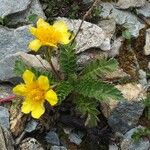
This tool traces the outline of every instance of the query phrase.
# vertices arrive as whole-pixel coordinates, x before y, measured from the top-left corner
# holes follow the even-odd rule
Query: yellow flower
[[[68,30],[68,28],[64,21],[58,21],[56,22],[52,25],[49,24],[42,19],[40,18],[37,22],[37,28],[33,27],[30,27],[29,29],[30,31],[37,39],[34,40],[29,43],[29,48],[34,51],[38,51],[41,46],[44,46],[57,47],[57,44],[67,44],[69,43],[71,39],[70,38],[71,34]]]
[[[20,84],[13,88],[13,92],[18,95],[24,96],[25,97],[25,101],[23,103],[22,108],[21,108],[23,113],[27,114],[31,112],[32,117],[37,119],[45,112],[44,103],[46,99],[50,104],[52,106],[56,105],[58,101],[57,95],[56,94],[51,88],[49,84],[49,81],[47,77],[42,75],[36,80],[36,78],[34,74],[31,71],[27,70],[26,70],[23,75],[23,79],[25,83]]]

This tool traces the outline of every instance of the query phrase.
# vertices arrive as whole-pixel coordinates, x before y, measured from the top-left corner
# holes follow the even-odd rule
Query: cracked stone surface
[[[14,141],[12,137],[10,132],[8,130],[1,127],[0,128],[0,149],[3,150],[14,150]]]
[[[106,39],[106,35],[105,31],[104,31],[98,26],[85,21],[82,26],[80,31],[76,39],[77,44],[76,49],[77,50],[76,53],[80,53],[86,50],[94,47],[99,48],[105,48],[101,50],[110,50],[110,39],[105,40]],[[68,25],[70,30],[73,31],[75,32],[73,33],[76,33],[80,25],[81,21],[82,20],[72,20],[64,18],[58,18],[58,20],[64,20]],[[104,45],[106,46],[103,46]]]
[[[113,5],[112,3],[103,3],[99,6],[102,7],[102,12],[100,14],[101,17],[105,19],[112,18],[116,21],[117,24],[122,25],[126,28],[130,30],[129,31],[133,37],[138,37],[139,35],[139,31],[146,26],[140,22],[139,21],[136,16],[131,13],[131,12],[123,10],[116,9]]]
[[[40,56],[36,56],[39,58],[37,58],[33,55],[22,52],[18,52],[18,53],[12,55],[12,54],[9,55],[5,58],[0,61],[0,80],[5,81],[9,80],[8,79],[16,77],[16,76],[13,70],[15,63],[16,60],[20,59],[24,61],[27,65],[42,69],[43,67],[43,65],[48,69],[50,69],[50,67],[47,61],[43,60]],[[41,62],[40,62],[41,60],[43,64],[42,66]],[[54,64],[55,66],[55,63],[53,60]],[[57,65],[56,68],[58,68]]]
[[[145,138],[141,138],[139,141],[135,142],[134,141],[132,138],[133,133],[138,131],[139,128],[143,128],[142,126],[138,126],[138,127],[132,129],[127,132],[123,137],[123,139],[120,145],[122,150],[149,150],[150,145],[149,140]]]
[[[116,23],[114,19],[112,18],[110,19],[103,20],[99,22],[98,21],[98,26],[102,28],[105,32],[106,33],[106,37],[111,38],[112,38],[113,34],[115,33],[116,27]]]
[[[0,27],[0,48],[1,46],[0,51],[0,60],[6,57],[7,55],[12,54],[13,54],[20,51],[24,52],[28,52],[28,46],[29,40],[30,42],[33,38],[31,34],[29,33],[28,28],[30,26],[23,26],[21,27],[20,27],[16,29],[11,29],[3,27]]]
[[[33,15],[31,14],[35,14],[39,17],[38,18],[40,17],[45,19],[46,17],[42,9],[42,7],[39,1],[40,0],[32,0],[32,1],[29,7],[24,11],[17,13],[14,15],[9,15],[8,18],[10,20],[8,24],[9,25],[14,25],[18,23],[28,23],[28,16]],[[34,23],[35,23],[37,19],[35,19]]]
[[[147,0],[119,0],[117,4],[116,4],[119,8],[123,9],[127,9],[131,7],[140,7],[144,6],[144,5],[146,1]]]
[[[150,17],[150,1],[149,2],[145,2],[147,3],[142,7],[135,10],[138,12],[136,13],[141,14],[146,17]]]
[[[3,18],[8,15],[11,14],[12,14],[24,11],[25,10],[26,10],[31,3],[31,0],[0,0],[0,16]]]
[[[141,84],[140,84],[126,83],[128,84],[120,85],[115,86],[122,92],[125,99],[119,102],[113,101],[110,102],[106,104],[103,104],[102,109],[103,114],[108,118],[108,123],[112,129],[116,132],[125,133],[129,130],[136,126],[139,120],[139,119],[143,112],[145,106],[144,105],[142,101],[143,98],[145,98],[145,92]]]

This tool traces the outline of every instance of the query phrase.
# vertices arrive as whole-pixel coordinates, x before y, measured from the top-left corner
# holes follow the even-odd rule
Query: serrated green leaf
[[[97,81],[91,78],[84,78],[84,79],[77,81],[77,82],[74,88],[76,92],[78,92],[80,94],[84,95],[86,97],[94,98],[98,100],[99,101],[103,101],[118,100],[122,99],[122,95],[120,91],[111,84],[99,81]]]
[[[76,107],[79,112],[84,115],[88,117],[87,118],[85,124],[86,125],[92,127],[97,125],[98,120],[99,120],[97,116],[98,116],[100,112],[97,110],[97,101],[94,99],[93,99],[79,95],[81,96],[75,99],[75,101]]]
[[[64,74],[66,78],[69,78],[69,76],[76,73],[76,59],[75,48],[74,50],[75,46],[74,44],[70,45],[72,44],[68,44],[66,45],[61,45],[60,48],[60,63],[61,69]]]
[[[22,75],[28,67],[22,60],[17,60],[15,61],[14,72],[17,74],[15,75],[21,76],[22,76]]]
[[[81,75],[84,77],[88,77],[95,78],[98,76],[102,76],[112,72],[116,70],[118,66],[118,63],[116,59],[110,59],[108,60],[105,58],[101,59],[98,59],[93,61],[88,64],[86,68],[82,71]]]
[[[68,95],[72,92],[73,88],[73,86],[67,81],[61,81],[57,87],[56,90],[57,95],[58,95],[59,100],[60,104],[63,100],[65,100]]]

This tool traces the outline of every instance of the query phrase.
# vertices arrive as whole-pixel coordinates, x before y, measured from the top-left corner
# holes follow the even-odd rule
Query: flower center
[[[43,28],[37,30],[37,37],[40,41],[50,43],[48,42],[55,44],[59,43],[61,36],[62,36],[60,32],[57,31],[52,27],[47,29]]]
[[[44,99],[45,95],[45,91],[41,89],[38,85],[39,84],[33,83],[27,86],[30,86],[26,89],[28,89],[27,93],[27,97],[32,100],[39,101],[45,100]]]

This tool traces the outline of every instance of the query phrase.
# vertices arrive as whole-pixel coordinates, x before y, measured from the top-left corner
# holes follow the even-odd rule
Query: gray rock
[[[63,146],[53,146],[52,145],[51,150],[67,150],[67,148]]]
[[[5,128],[5,129],[1,127],[0,128],[0,150],[14,150],[14,141],[9,131]]]
[[[42,18],[46,19],[46,17],[42,9],[42,7],[39,1],[40,0],[32,0],[31,4],[30,5],[26,10],[26,11],[21,12],[14,14],[16,15],[11,15],[7,16],[8,20],[9,20],[8,25],[17,25],[19,23],[28,23],[28,17],[33,14],[36,14],[38,17],[37,18],[41,17]],[[34,20],[37,21],[37,19]]]
[[[32,120],[28,122],[25,128],[25,131],[30,133],[31,132],[35,130],[38,124],[38,122],[34,120]]]
[[[139,72],[139,82],[143,87],[147,88],[147,84],[148,85],[146,72],[144,70],[140,69]]]
[[[146,0],[119,0],[117,4],[116,4],[119,8],[123,9],[127,9],[131,7],[141,7],[145,5]]]
[[[7,128],[7,130],[10,126],[9,117],[9,112],[7,108],[0,106],[0,124],[3,128]]]
[[[11,14],[17,13],[20,12],[25,11],[31,3],[31,0],[24,0],[26,1],[22,0],[0,0],[0,5],[1,3],[0,8],[0,16],[3,18],[8,15]]]
[[[144,51],[145,55],[150,55],[150,29],[147,29],[146,32],[146,43],[144,47]]]
[[[82,141],[81,137],[77,134],[75,133],[71,133],[69,136],[70,143],[71,142],[77,144],[75,145],[80,145]]]
[[[100,48],[104,51],[109,51],[111,49],[110,38],[105,38],[104,42],[101,44]]]
[[[134,128],[129,131],[125,134],[122,142],[121,143],[121,150],[148,150],[150,146],[149,140],[147,139],[141,139],[137,142],[134,142],[134,140],[132,138],[133,133],[137,131],[138,128],[143,128],[140,126],[135,128]]]
[[[112,5],[114,4],[108,3],[103,3],[99,6],[102,7],[102,13],[100,13],[100,16],[103,18],[107,18],[105,19],[112,18],[116,21],[117,24],[122,25],[127,28],[133,37],[138,37],[140,29],[144,28],[146,26],[140,22],[139,21],[135,15],[134,15],[130,12],[122,10],[117,9]]]
[[[146,93],[142,85],[141,84],[137,84],[130,83],[122,85],[117,85],[116,88],[118,88],[123,94],[125,100],[123,100],[120,102],[113,101],[108,103],[107,105],[109,112],[108,119],[108,123],[112,129],[116,132],[119,132],[123,134],[127,132],[129,130],[136,126],[138,122],[140,117],[143,113],[143,111],[145,107],[143,103],[143,99],[146,98]]]
[[[150,2],[146,2],[146,3],[143,7],[136,9],[137,13],[140,14],[141,14],[146,17],[150,17]]]
[[[56,132],[52,131],[49,131],[46,135],[45,139],[46,139],[47,142],[53,145],[55,145],[59,146],[60,145],[60,141],[58,136]]]
[[[113,144],[109,145],[109,150],[119,150],[119,148],[116,144]]]
[[[29,41],[33,40],[33,38],[29,32],[28,29],[29,26],[24,26],[20,27],[16,29],[9,29],[4,27],[0,27],[0,48],[1,46],[0,51],[0,60],[4,58],[10,54],[13,54],[20,51],[25,52],[29,51],[28,50],[28,47]]]
[[[121,47],[124,40],[123,37],[117,37],[119,38],[115,39],[111,46],[111,49],[108,54],[110,57],[114,57],[118,55],[119,55],[119,51]]]
[[[15,61],[19,59],[20,59],[25,62],[25,64],[41,69],[44,69],[45,66],[47,69],[50,69],[50,66],[47,61],[44,60],[39,56],[36,57],[36,56],[22,52],[18,52],[18,53],[11,55],[11,54],[9,55],[5,58],[1,60],[0,61],[0,80],[7,81],[11,78],[17,77],[16,76],[15,72],[14,74],[14,69]],[[42,65],[41,63],[42,61]],[[43,66],[44,64],[44,68]]]
[[[44,150],[44,149],[41,145],[36,139],[32,138],[27,138],[23,140],[19,145],[19,150]]]
[[[116,23],[114,19],[112,18],[110,19],[103,20],[99,22],[98,21],[98,26],[102,28],[105,32],[106,33],[106,37],[110,38],[110,40],[115,32],[116,28]]]
[[[4,84],[6,85],[1,85],[0,83],[0,98],[4,98],[12,94],[12,86],[8,85]]]
[[[123,134],[127,132],[129,130],[136,126],[139,120],[139,119],[143,112],[144,108],[144,106],[142,102],[135,102],[129,103],[125,101],[124,102],[120,102],[117,106],[113,111],[111,115],[108,119],[108,123],[114,131],[123,133]]]
[[[101,45],[104,44],[106,45],[106,42],[108,46],[107,49],[108,51],[110,48],[110,44],[107,39],[107,41],[105,41],[106,37],[106,33],[101,28],[94,24],[84,21],[84,22],[78,35],[76,39],[77,44],[76,49],[77,50],[76,53],[80,53],[86,50],[94,47],[97,48],[101,48]],[[81,21],[82,20],[72,20],[64,18],[58,18],[58,20],[62,20],[66,22],[69,27],[69,29],[75,33],[76,33],[80,25]],[[106,48],[105,46],[105,48],[104,51]]]

